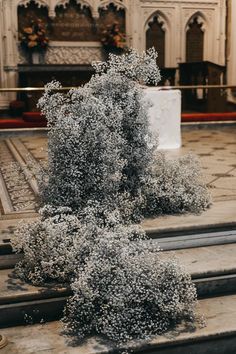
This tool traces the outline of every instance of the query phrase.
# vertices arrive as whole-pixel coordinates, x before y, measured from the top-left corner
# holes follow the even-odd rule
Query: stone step
[[[151,232],[150,236],[156,239],[160,246],[164,250],[175,250],[187,248],[199,247],[215,245],[222,245],[232,243],[236,243],[236,229],[231,230],[217,231],[212,232],[192,233],[187,233],[183,235],[179,235],[177,232],[171,235],[169,234],[162,235]]]
[[[20,254],[11,253],[9,254],[0,255],[0,270],[2,269],[6,269],[13,268],[17,262],[18,262],[23,258],[23,254],[22,253]]]
[[[188,248],[208,246],[215,245],[220,245],[236,243],[236,229],[228,228],[222,229],[220,228],[215,231],[211,231],[207,232],[205,229],[195,231],[191,229],[184,232],[178,230],[160,231],[156,229],[146,229],[147,233],[150,238],[155,239],[163,250],[175,250]],[[5,234],[0,236],[0,259],[2,255],[14,254],[13,253],[10,241],[11,235],[9,234]],[[0,269],[6,268],[3,261],[0,260]],[[13,261],[11,266],[14,266],[14,261]],[[13,256],[11,260],[14,260]]]
[[[167,257],[176,256],[180,262],[191,275],[194,282],[195,282],[198,292],[198,297],[208,297],[232,292],[236,292],[236,243],[231,244],[217,245],[212,246],[183,249],[172,251],[163,252]]]
[[[24,282],[16,277],[13,269],[6,269],[4,270],[0,270],[0,327],[9,326],[34,322],[37,323],[43,320],[49,321],[61,318],[63,309],[67,298],[71,293],[69,286],[52,283],[50,285],[38,287]]]
[[[15,277],[13,269],[0,270],[0,326],[3,327],[26,323],[27,321],[40,322],[42,319],[46,321],[60,318],[66,299],[71,293],[70,288],[64,285],[52,284],[42,287],[38,287],[27,284]],[[176,256],[192,276],[197,288],[199,298],[209,297],[223,294],[236,293],[236,264],[235,260],[236,248],[236,244],[230,245],[214,246],[180,250],[168,252],[162,252],[162,257],[171,257]]]
[[[206,322],[206,327],[201,328],[198,326],[194,331],[192,327],[186,328],[180,326],[174,331],[162,336],[157,336],[149,342],[132,342],[129,347],[134,353],[151,354],[226,354],[236,354],[236,295],[231,295],[207,299],[199,300],[199,312],[204,315]],[[42,352],[46,354],[98,354],[117,353],[112,347],[111,343],[107,343],[102,339],[95,337],[90,338],[83,343],[76,346],[71,340],[62,333],[62,325],[60,321],[28,326],[21,326],[1,329],[1,335],[7,336],[9,344],[1,350],[1,354],[16,354],[20,353],[29,354]]]

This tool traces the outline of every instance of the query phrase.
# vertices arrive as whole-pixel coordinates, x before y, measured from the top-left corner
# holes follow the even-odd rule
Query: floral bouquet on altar
[[[30,26],[23,28],[23,32],[22,32],[20,37],[21,41],[21,46],[24,51],[29,55],[29,61],[32,62],[32,54],[38,52],[36,53],[41,54],[41,57],[44,57],[45,52],[48,46],[49,40],[49,39],[46,34],[46,30],[45,25],[41,19],[38,19],[35,21],[32,20]]]
[[[102,33],[103,37],[101,39],[104,48],[107,52],[111,52],[115,54],[121,54],[125,51],[126,47],[126,34],[120,31],[118,22],[114,22],[112,26],[107,26],[106,31],[105,29]]]

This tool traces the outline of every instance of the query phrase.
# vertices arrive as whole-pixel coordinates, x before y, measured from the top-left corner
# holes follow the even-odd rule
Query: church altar
[[[143,90],[145,90],[146,98],[150,101],[152,105],[149,109],[150,128],[153,134],[158,134],[159,142],[158,149],[175,149],[181,147],[181,94],[180,90],[164,90],[160,88],[156,87],[148,87]]]

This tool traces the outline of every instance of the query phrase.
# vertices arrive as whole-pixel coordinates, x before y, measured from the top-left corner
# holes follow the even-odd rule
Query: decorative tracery
[[[127,8],[127,6],[126,1],[122,0],[100,0],[99,8],[107,8],[112,4],[116,6],[118,10],[121,9]]]
[[[31,4],[29,3],[33,3],[35,4],[39,7],[49,7],[48,3],[46,2],[48,1],[40,0],[21,0],[18,2],[18,6],[22,6],[27,7]]]

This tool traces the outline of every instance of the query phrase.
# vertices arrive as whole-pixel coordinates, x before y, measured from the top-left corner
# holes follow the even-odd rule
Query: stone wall
[[[186,58],[186,33],[192,20],[197,17],[198,22],[201,23],[201,27],[204,32],[203,56],[203,60],[207,60],[212,61],[218,64],[225,65],[225,38],[226,36],[225,27],[226,0],[162,0],[76,0],[77,3],[89,8],[93,18],[98,19],[100,10],[106,8],[111,2],[119,9],[125,9],[125,25],[127,37],[127,44],[141,51],[146,48],[146,32],[149,24],[157,14],[162,24],[162,28],[165,32],[165,44],[164,63],[165,67],[177,67],[179,62],[185,62]],[[19,50],[18,37],[18,30],[17,9],[19,5],[27,6],[30,0],[0,0],[0,87],[12,87],[17,86],[17,65],[25,61]],[[54,64],[88,64],[93,60],[97,60],[101,58],[101,45],[99,41],[59,42],[51,41],[49,49],[46,56],[46,62]],[[47,7],[49,17],[53,19],[56,14],[56,8],[59,4],[65,6],[69,0],[34,0],[39,6]],[[0,94],[0,109],[6,107],[8,103],[12,98],[13,94]],[[234,54],[231,54],[231,64],[235,59]]]

